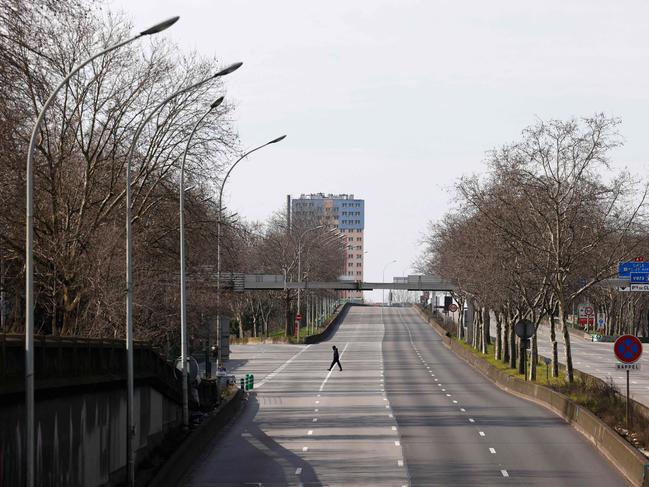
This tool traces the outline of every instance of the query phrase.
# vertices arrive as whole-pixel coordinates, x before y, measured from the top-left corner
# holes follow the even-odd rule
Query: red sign
[[[636,336],[630,335],[623,335],[616,340],[614,346],[614,353],[619,361],[626,364],[631,364],[636,362],[640,357],[642,353],[642,344]]]
[[[296,319],[297,321],[301,321],[302,317],[303,316],[299,313],[296,314]]]
[[[454,303],[451,303],[448,307],[449,311],[452,312],[456,312],[458,310],[458,306]]]

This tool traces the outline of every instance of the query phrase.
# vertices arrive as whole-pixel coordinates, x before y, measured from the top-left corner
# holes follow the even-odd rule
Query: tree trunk
[[[529,377],[531,381],[536,381],[537,375],[537,371],[538,353],[537,334],[535,333],[532,339],[532,345],[531,358],[529,366]],[[538,330],[538,324],[537,327]]]
[[[558,344],[556,336],[556,321],[553,311],[550,314],[550,336],[552,344],[552,376],[556,378],[559,376],[558,351]]]
[[[573,368],[571,350],[569,329],[565,317],[565,308],[564,304],[561,299],[559,302],[559,317],[562,328],[564,340],[565,354],[566,378],[569,384],[574,383],[574,372]]]
[[[517,357],[516,340],[516,336],[513,327],[513,323],[510,323],[509,327],[510,329],[509,333],[510,343],[510,368],[516,369],[517,365]]]
[[[509,363],[510,359],[510,352],[509,335],[511,332],[511,327],[509,322],[506,317],[504,320],[503,347],[503,351],[502,360],[505,363]]]
[[[285,295],[285,336],[287,337],[292,335],[292,320],[291,305],[290,290],[286,290]]]
[[[502,315],[498,312],[495,313],[496,323],[496,336],[495,359],[497,360],[501,360],[502,354]]]
[[[483,333],[482,338],[482,352],[486,354],[488,351],[488,346],[490,343],[490,309],[486,306],[483,310],[482,329]]]

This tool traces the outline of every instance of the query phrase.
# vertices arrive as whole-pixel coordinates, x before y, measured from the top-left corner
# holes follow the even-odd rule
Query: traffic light
[[[445,296],[444,299],[444,312],[448,313],[449,311],[449,307],[453,302],[453,298],[450,296]]]
[[[218,347],[216,346],[212,346],[210,352],[212,360],[217,360],[218,358]]]

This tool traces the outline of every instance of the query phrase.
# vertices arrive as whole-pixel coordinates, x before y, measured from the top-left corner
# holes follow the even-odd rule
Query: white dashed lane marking
[[[508,470],[501,470],[501,473],[503,477],[509,477],[509,475],[507,471]]]

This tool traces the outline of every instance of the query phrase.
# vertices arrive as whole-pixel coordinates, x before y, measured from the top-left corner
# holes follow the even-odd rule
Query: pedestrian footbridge
[[[323,289],[357,291],[365,291],[377,289],[383,289],[417,291],[453,291],[458,287],[453,283],[435,276],[413,275],[405,277],[395,277],[393,282],[369,282],[339,279],[335,281],[312,281],[308,280],[298,281],[287,281],[284,275],[231,273],[221,273],[220,281],[223,288],[227,288],[237,291],[262,290],[312,289]]]

